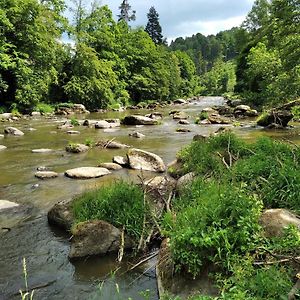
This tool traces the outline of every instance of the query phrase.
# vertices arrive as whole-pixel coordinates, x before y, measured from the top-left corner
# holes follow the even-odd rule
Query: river
[[[8,148],[0,153],[0,198],[25,205],[28,209],[20,219],[20,215],[0,215],[0,227],[8,227],[12,229],[0,232],[0,299],[20,299],[19,289],[24,288],[24,279],[22,265],[22,257],[26,258],[29,287],[35,288],[35,299],[123,299],[158,299],[154,267],[151,263],[133,272],[127,272],[128,265],[133,262],[124,261],[119,267],[114,256],[91,258],[73,263],[68,261],[69,241],[65,233],[48,225],[46,215],[49,209],[58,201],[72,198],[86,189],[96,187],[121,177],[135,179],[139,173],[137,171],[122,169],[102,178],[89,180],[73,180],[62,175],[68,169],[83,166],[96,166],[101,162],[110,162],[115,155],[124,155],[127,150],[118,150],[94,148],[86,153],[78,154],[69,154],[64,149],[69,142],[84,142],[88,139],[96,142],[102,139],[115,139],[120,142],[160,155],[167,164],[175,158],[177,151],[190,142],[195,134],[210,134],[218,129],[219,125],[197,125],[192,123],[186,127],[191,129],[191,133],[177,133],[176,128],[182,127],[167,114],[173,108],[168,107],[156,110],[164,114],[162,125],[137,127],[133,126],[123,126],[119,129],[109,130],[97,129],[80,126],[74,129],[80,131],[80,135],[68,135],[65,130],[56,129],[63,119],[38,117],[9,123],[0,123],[0,134],[6,126],[15,126],[26,134],[21,137],[5,137],[0,142]],[[272,131],[268,131],[252,126],[254,120],[247,120],[247,126],[233,128],[234,132],[246,139],[252,140],[261,135],[268,135],[277,138],[286,138],[300,145],[299,124],[293,129]],[[203,108],[221,104],[225,101],[220,97],[205,97],[199,101],[176,107],[192,116],[191,121]],[[121,118],[128,114],[145,114],[150,112],[145,110],[134,111],[97,113],[76,116],[81,119]],[[47,166],[61,175],[57,178],[41,181],[33,176],[38,166]],[[132,138],[127,135],[136,130],[147,136],[141,139]],[[49,153],[32,153],[31,149],[50,148],[55,151]],[[150,290],[149,298],[142,297],[141,292]],[[104,282],[100,292],[99,285]],[[118,266],[118,272],[113,272]],[[154,175],[147,173],[148,177]]]

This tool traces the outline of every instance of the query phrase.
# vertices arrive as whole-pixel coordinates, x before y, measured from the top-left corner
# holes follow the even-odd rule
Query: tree
[[[149,9],[148,15],[147,13],[148,21],[145,30],[149,35],[155,44],[163,44],[164,42],[163,40],[162,29],[159,22],[159,16],[157,12],[153,6]]]
[[[136,19],[136,12],[134,9],[131,14],[131,7],[128,2],[127,0],[123,0],[123,1],[119,7],[120,11],[120,14],[118,16],[118,21],[122,21],[122,20],[126,22],[127,24],[131,21],[135,21]]]

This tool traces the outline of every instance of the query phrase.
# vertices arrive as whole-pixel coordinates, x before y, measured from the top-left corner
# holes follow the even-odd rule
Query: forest
[[[92,5],[89,9],[82,5],[82,1],[75,1],[72,10],[72,21],[66,18],[64,12],[69,9],[64,0],[0,0],[0,111],[19,111],[23,112],[42,109],[44,103],[52,105],[63,102],[82,103],[90,109],[116,107],[152,100],[161,101],[171,100],[177,97],[186,97],[200,95],[221,95],[241,97],[258,107],[269,106],[298,98],[300,93],[299,0],[256,0],[252,9],[241,26],[206,37],[200,33],[186,38],[179,37],[168,45],[159,22],[159,13],[151,6],[148,15],[148,23],[144,27],[132,28],[129,23],[135,19],[135,13],[126,0],[120,6],[120,15],[115,18],[108,6]],[[64,42],[63,36],[68,36],[68,42]]]

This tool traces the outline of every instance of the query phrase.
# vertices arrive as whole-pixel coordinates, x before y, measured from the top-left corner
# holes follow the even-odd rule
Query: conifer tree
[[[155,8],[152,6],[149,10],[148,15],[147,13],[148,21],[145,30],[148,33],[155,44],[163,44],[164,42],[162,33],[162,29],[159,22],[159,16]]]
[[[136,14],[135,16],[136,11],[134,9],[131,13],[131,7],[128,2],[127,0],[123,0],[120,6],[119,5],[120,13],[118,16],[119,20],[118,18],[118,21],[124,20],[128,25],[128,22],[137,20],[136,19]]]

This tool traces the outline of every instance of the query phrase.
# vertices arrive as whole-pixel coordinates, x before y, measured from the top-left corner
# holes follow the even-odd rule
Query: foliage
[[[143,222],[147,209],[144,204],[144,198],[143,191],[135,185],[121,181],[119,181],[110,185],[86,192],[75,199],[73,207],[74,216],[75,216],[76,223],[89,220],[104,220],[112,224],[117,227],[121,228],[124,226],[126,231],[129,235],[137,240],[140,238],[143,230]]]
[[[299,121],[300,119],[300,106],[296,106],[292,108],[293,119],[297,121]]]
[[[185,268],[195,276],[201,271],[201,267],[212,261],[227,271],[231,270],[233,261],[234,255],[241,255],[255,248],[255,237],[259,232],[258,220],[262,206],[261,202],[253,196],[249,196],[240,188],[227,189],[227,184],[220,184],[216,182],[207,183],[201,179],[197,179],[190,188],[177,200],[176,204],[177,218],[169,225],[168,235],[170,236],[172,253],[175,263],[179,266]]]

